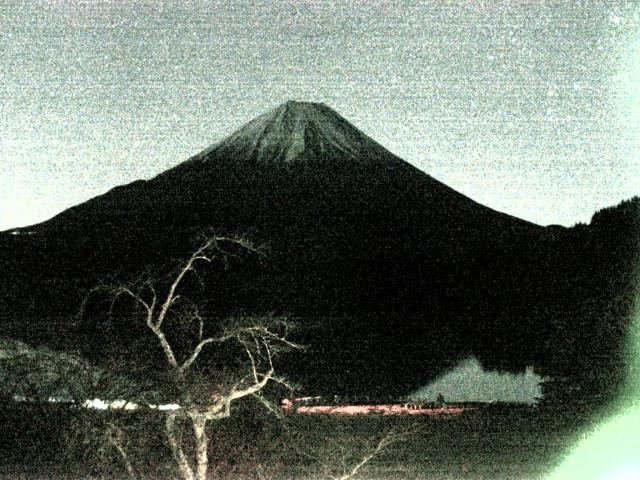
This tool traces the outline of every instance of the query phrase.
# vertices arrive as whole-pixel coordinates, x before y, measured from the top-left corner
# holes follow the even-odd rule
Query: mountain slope
[[[485,214],[491,210],[480,205],[432,178],[394,155],[354,127],[336,112],[322,104],[288,102],[250,122],[219,143],[149,181],[138,181],[128,185],[116,188],[104,195],[72,208],[46,222],[23,230],[33,231],[67,229],[76,221],[73,217],[84,217],[78,220],[84,228],[94,208],[102,214],[112,210],[115,216],[132,215],[146,204],[155,203],[190,206],[200,204],[222,191],[230,197],[234,196],[229,186],[250,192],[260,177],[269,176],[273,178],[263,179],[265,188],[269,187],[284,191],[315,186],[332,193],[344,188],[343,182],[361,183],[374,188],[373,192],[360,188],[362,195],[375,195],[375,187],[395,188],[390,193],[395,197],[413,193],[403,191],[416,186],[422,189],[417,200],[429,200],[454,206],[458,210],[476,214]],[[500,218],[504,224],[534,227],[524,221],[491,211],[495,218]]]
[[[215,146],[151,180],[131,183],[66,211],[47,222],[29,228],[34,242],[41,233],[49,244],[59,242],[56,254],[69,264],[58,268],[106,274],[115,269],[137,269],[164,256],[183,255],[185,234],[212,227],[222,231],[247,233],[272,246],[270,288],[282,292],[259,299],[274,309],[331,316],[364,311],[422,312],[426,299],[423,292],[445,288],[461,290],[469,279],[456,279],[462,272],[486,268],[544,229],[487,208],[462,195],[406,163],[358,131],[344,119],[323,105],[289,102],[254,120]],[[308,283],[313,284],[314,299],[308,298]]]
[[[289,314],[300,324],[300,340],[312,346],[311,351],[282,367],[312,390],[387,392],[397,394],[413,390],[472,352],[488,366],[516,371],[530,364],[543,364],[551,330],[531,312],[545,303],[547,276],[540,270],[555,245],[554,232],[482,206],[401,160],[358,130],[333,110],[321,104],[288,102],[254,120],[214,146],[150,180],[124,185],[64,212],[46,222],[15,231],[18,235],[0,235],[0,250],[11,251],[13,257],[2,265],[7,273],[0,308],[11,318],[63,319],[76,313],[84,291],[106,276],[135,274],[144,268],[161,271],[192,248],[192,236],[206,230],[245,234],[271,249],[264,265],[242,261],[211,284],[209,300],[212,315],[270,311]],[[90,333],[83,338],[88,356],[104,350],[90,324],[84,327]],[[127,323],[121,327],[124,342],[129,340]],[[38,331],[33,328],[23,335],[31,341]]]

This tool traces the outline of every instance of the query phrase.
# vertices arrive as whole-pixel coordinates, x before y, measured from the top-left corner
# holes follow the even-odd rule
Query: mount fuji
[[[45,222],[0,234],[0,250],[5,273],[0,308],[8,319],[32,319],[21,337],[32,341],[43,330],[40,340],[51,342],[52,318],[64,324],[76,313],[84,291],[108,276],[132,274],[165,264],[188,253],[194,235],[208,230],[245,235],[268,247],[270,253],[261,265],[247,260],[222,273],[211,289],[207,303],[217,316],[270,311],[289,315],[300,327],[300,340],[311,347],[303,356],[290,358],[283,368],[313,391],[406,393],[421,386],[464,358],[474,354],[486,367],[523,372],[529,364],[551,368],[547,358],[555,329],[549,299],[555,265],[565,261],[560,247],[570,229],[542,227],[483,206],[397,157],[326,105],[314,103],[287,102],[253,120],[210,148],[149,180],[140,180],[120,187],[67,210]],[[87,355],[96,354],[100,340],[67,336],[73,346],[85,345]],[[123,343],[129,337],[122,326]]]

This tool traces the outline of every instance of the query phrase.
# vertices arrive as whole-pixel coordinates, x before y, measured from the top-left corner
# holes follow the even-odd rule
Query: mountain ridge
[[[179,198],[182,203],[191,203],[199,197],[206,201],[212,200],[213,194],[206,189],[217,189],[219,185],[235,183],[235,189],[281,189],[283,181],[291,182],[296,195],[321,183],[321,190],[329,191],[342,188],[343,183],[354,183],[363,178],[363,186],[357,189],[384,187],[389,195],[403,195],[408,183],[425,193],[415,198],[419,203],[429,198],[450,198],[445,202],[458,205],[458,209],[485,214],[490,211],[503,218],[502,222],[525,228],[542,228],[533,223],[480,204],[467,196],[451,188],[397,156],[362,132],[334,110],[322,103],[287,101],[241,126],[225,138],[186,160],[148,180],[139,180],[116,187],[103,194],[70,208],[43,222],[9,231],[16,232],[54,228],[59,223],[73,223],[73,216],[85,217],[93,214],[83,211],[100,202],[118,204],[126,196],[140,196],[139,202],[149,202],[150,190],[158,189],[157,198],[167,197],[167,203]],[[260,176],[272,178],[270,186],[258,187],[254,185]],[[224,197],[233,197],[235,192],[221,192],[215,201],[224,203]],[[117,207],[121,214],[126,215],[126,205]],[[206,179],[228,177],[212,183]],[[174,190],[173,194],[165,195],[169,190]],[[246,187],[253,182],[254,187]],[[133,197],[129,203],[135,204]]]

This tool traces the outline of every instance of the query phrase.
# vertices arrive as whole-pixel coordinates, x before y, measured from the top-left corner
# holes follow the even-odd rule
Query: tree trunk
[[[197,470],[196,480],[206,480],[208,465],[208,438],[206,432],[206,427],[207,419],[201,415],[195,415],[191,417],[195,436]]]
[[[116,450],[119,454],[123,462],[128,476],[130,480],[136,480],[137,476],[124,447],[122,439],[124,435],[121,429],[114,425],[112,423],[106,433],[108,440]]]
[[[188,461],[185,456],[177,435],[175,423],[177,418],[177,413],[170,413],[167,417],[165,425],[165,432],[171,448],[173,455],[178,467],[183,480],[196,480],[192,469]]]

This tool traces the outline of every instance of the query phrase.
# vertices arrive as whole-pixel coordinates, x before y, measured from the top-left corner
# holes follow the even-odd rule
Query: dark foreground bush
[[[580,422],[563,413],[557,416],[551,410],[507,409],[490,409],[452,418],[363,416],[351,417],[312,415],[290,415],[282,422],[270,415],[250,409],[236,411],[232,417],[212,425],[210,450],[211,478],[258,479],[324,478],[338,474],[372,450],[386,431],[412,431],[411,437],[402,442],[391,445],[369,462],[360,472],[360,478],[398,479],[437,478],[463,479],[468,478],[541,478],[573,440]],[[123,459],[104,434],[114,425],[123,433],[119,440],[140,479],[160,480],[177,478],[163,431],[163,413],[138,411],[132,412],[77,409],[64,405],[5,402],[0,410],[0,479],[67,478],[71,480],[104,479],[111,480],[127,478]],[[185,434],[186,450],[192,448]]]

